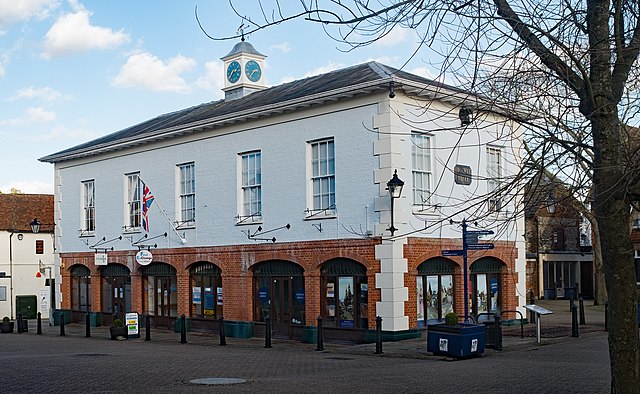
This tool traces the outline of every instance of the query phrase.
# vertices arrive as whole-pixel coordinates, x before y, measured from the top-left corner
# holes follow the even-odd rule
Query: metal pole
[[[187,343],[186,334],[186,317],[183,313],[180,318],[181,326],[181,331],[180,329],[181,335],[181,339],[180,343],[183,344]]]
[[[145,317],[145,341],[150,341],[151,339],[151,334],[150,319],[150,315],[147,314]]]
[[[265,318],[265,348],[271,348],[271,318],[268,314]]]
[[[536,322],[536,313],[533,311],[529,311],[531,318],[531,322],[534,323]],[[535,304],[535,299],[533,290],[531,290],[530,297],[530,304],[533,305]]]
[[[501,316],[498,314],[494,314],[496,329],[496,339],[494,349],[495,350],[501,351],[503,349],[502,342],[502,327]]]
[[[577,306],[573,302],[571,306],[572,324],[572,334],[571,336],[576,338],[579,337],[578,329],[577,312]]]
[[[90,314],[87,312],[85,316],[85,329],[86,333],[85,336],[87,337],[91,337],[91,334],[90,329],[91,331],[90,324]]]
[[[219,328],[220,346],[225,346],[226,344],[226,337],[225,332],[224,321],[223,316],[220,316],[219,319]]]
[[[469,314],[468,295],[469,291],[468,286],[468,272],[467,249],[467,242],[466,238],[467,232],[467,226],[466,219],[462,219],[462,227],[463,249],[463,270],[464,292],[464,322],[468,324],[469,318]]]
[[[41,312],[38,312],[37,315],[37,335],[42,335],[41,315]]]
[[[541,342],[541,324],[540,320],[541,320],[540,316],[536,313],[536,327],[537,343],[540,344]]]
[[[584,304],[584,300],[581,296],[579,299],[580,317],[580,325],[585,325],[585,315]]]
[[[382,319],[379,315],[376,318],[376,349],[375,354],[381,354],[383,353],[382,346]]]
[[[323,328],[322,324],[323,318],[319,315],[317,319],[317,346],[316,351],[322,351],[324,350],[323,345],[323,331],[322,333]]]

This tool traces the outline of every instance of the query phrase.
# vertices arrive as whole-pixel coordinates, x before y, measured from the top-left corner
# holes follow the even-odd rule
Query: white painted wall
[[[15,296],[33,295],[37,297],[37,312],[41,312],[43,319],[49,319],[49,303],[50,288],[45,285],[45,279],[48,275],[49,270],[39,278],[35,277],[39,267],[39,261],[49,267],[53,267],[54,263],[53,244],[53,236],[49,233],[34,234],[30,232],[19,232],[13,233],[5,231],[0,231],[0,271],[12,276],[12,278],[0,278],[0,286],[6,286],[6,301],[0,301],[0,318],[7,316],[14,319],[17,314],[15,300]],[[56,308],[60,307],[60,298],[59,287],[60,279],[57,268],[53,268],[53,275],[56,275]],[[44,240],[44,254],[36,254],[36,240]],[[22,240],[18,239],[21,234]]]

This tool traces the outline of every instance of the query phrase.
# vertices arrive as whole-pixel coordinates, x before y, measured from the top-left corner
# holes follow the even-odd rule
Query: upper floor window
[[[494,147],[487,147],[487,190],[489,209],[490,212],[499,212],[502,208],[502,203],[499,189],[502,176],[502,166],[501,149]]]
[[[242,174],[241,187],[241,211],[239,217],[239,222],[248,221],[258,221],[262,219],[261,196],[261,151],[255,151],[242,154],[241,157]]]
[[[412,139],[412,164],[413,186],[413,205],[424,206],[431,205],[431,185],[432,179],[431,136],[417,133],[413,133],[411,137]]]
[[[328,140],[316,141],[310,143],[311,153],[311,206],[309,217],[322,212],[332,212],[336,209],[335,202],[335,166],[334,143],[333,138]]]
[[[83,192],[83,215],[81,227],[81,234],[92,233],[95,231],[95,184],[94,180],[90,180],[82,183]]]
[[[127,179],[127,216],[125,226],[125,230],[139,230],[141,226],[141,198],[140,179],[138,173],[126,175]]]
[[[179,225],[195,225],[195,202],[196,194],[195,171],[195,163],[187,163],[178,166],[179,168],[179,179],[180,189],[179,193],[180,207],[180,212]]]

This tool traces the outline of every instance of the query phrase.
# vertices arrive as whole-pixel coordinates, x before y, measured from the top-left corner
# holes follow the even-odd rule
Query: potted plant
[[[14,327],[14,322],[10,321],[9,317],[5,316],[0,324],[0,332],[3,333],[13,333]]]
[[[122,320],[116,318],[113,322],[112,326],[110,328],[110,336],[112,340],[123,340],[128,338],[128,329],[125,325],[124,327]]]
[[[451,312],[445,315],[445,323],[428,324],[427,333],[427,351],[435,354],[458,358],[473,356],[480,356],[484,354],[485,340],[485,325],[469,323],[462,323],[458,322],[458,317],[455,313]]]

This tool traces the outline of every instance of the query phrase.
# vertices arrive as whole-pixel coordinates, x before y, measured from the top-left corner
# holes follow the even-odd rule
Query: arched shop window
[[[177,293],[177,284],[176,269],[168,264],[160,262],[154,262],[141,268],[141,272],[143,279],[143,313],[147,313],[152,316],[154,326],[166,327],[170,327],[174,319],[178,316],[177,309],[178,302]]]
[[[368,286],[366,272],[366,267],[352,260],[346,259],[335,259],[324,263],[321,269],[321,313],[323,317],[323,325],[328,327],[349,328],[368,328]]]
[[[416,286],[417,290],[417,318],[419,327],[424,327],[425,321],[434,321],[443,319],[446,314],[454,311],[454,273],[456,265],[453,261],[441,257],[437,257],[425,261],[418,266],[418,273]]]
[[[91,292],[91,276],[90,269],[82,265],[76,265],[71,268],[71,309],[77,311],[91,311],[91,302],[90,298]]]
[[[119,264],[108,264],[107,266],[103,266],[100,271],[101,276],[102,294],[102,312],[123,319],[125,314],[131,310],[131,281],[130,270],[126,266]]]
[[[482,313],[501,313],[501,308],[500,294],[502,287],[501,278],[500,274],[502,270],[503,264],[500,260],[490,257],[485,257],[477,260],[470,265],[471,283],[472,288],[471,293],[472,315],[477,316]],[[480,316],[481,321],[484,318]]]
[[[222,308],[223,304],[223,299],[221,273],[221,269],[217,266],[208,262],[202,262],[194,265],[190,270],[190,288],[191,292],[190,313],[191,317],[195,318],[216,319],[220,316],[223,316]]]
[[[292,262],[276,260],[256,264],[252,269],[253,273],[254,297],[254,321],[264,322],[267,315],[271,316],[272,328],[275,335],[290,336],[290,325],[305,325],[305,302],[304,269],[300,266]]]

